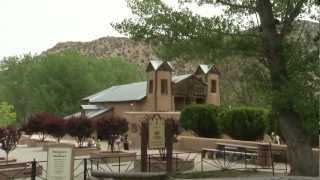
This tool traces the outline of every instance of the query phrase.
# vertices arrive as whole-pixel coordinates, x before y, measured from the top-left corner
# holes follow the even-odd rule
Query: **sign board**
[[[74,148],[66,146],[68,147],[49,147],[47,156],[48,160],[47,167],[47,180],[73,180],[73,149]]]
[[[155,118],[149,119],[148,123],[149,139],[148,146],[149,144],[149,149],[156,149],[165,148],[165,120],[159,118],[161,117],[158,116],[153,117]]]

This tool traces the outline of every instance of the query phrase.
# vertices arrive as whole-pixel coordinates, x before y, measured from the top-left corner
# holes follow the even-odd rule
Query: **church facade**
[[[207,104],[220,105],[220,85],[219,87],[220,75],[219,70],[213,65],[199,65],[193,74],[173,75],[173,68],[171,63],[157,60],[155,61],[150,61],[146,68],[146,81],[114,86],[89,96],[82,99],[82,111],[77,114],[80,115],[93,116],[89,118],[94,118],[103,115],[121,116],[125,112],[133,111],[142,112],[170,112],[181,111],[186,105],[195,103],[200,104]]]

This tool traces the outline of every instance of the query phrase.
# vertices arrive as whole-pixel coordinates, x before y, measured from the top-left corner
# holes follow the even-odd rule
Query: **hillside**
[[[52,48],[47,50],[48,53],[57,53],[69,50],[78,52],[83,55],[92,56],[99,58],[105,58],[117,56],[122,57],[130,63],[136,64],[143,69],[144,69],[148,61],[152,59],[156,59],[156,56],[152,48],[149,44],[140,41],[136,41],[123,37],[105,37],[95,40],[87,42],[65,42],[59,43]],[[175,68],[175,73],[180,74],[194,72],[194,66],[189,63],[173,61]]]
[[[141,41],[136,41],[123,37],[103,37],[96,40],[91,41],[87,42],[63,42],[59,43],[52,48],[47,50],[46,52],[51,53],[57,53],[62,52],[68,50],[72,50],[78,52],[83,55],[91,56],[99,58],[105,58],[117,56],[125,58],[129,63],[136,64],[144,70],[145,66],[150,59],[156,59],[156,56],[151,45]],[[293,28],[293,32],[291,37],[298,41],[302,41],[306,42],[306,44],[314,46],[316,44],[320,46],[319,35],[320,37],[319,28],[319,23],[312,22],[308,21],[296,21]],[[196,63],[197,65],[200,62],[193,62],[193,64],[179,61],[171,61],[174,65],[175,69],[174,73],[180,74],[189,73],[194,71]]]

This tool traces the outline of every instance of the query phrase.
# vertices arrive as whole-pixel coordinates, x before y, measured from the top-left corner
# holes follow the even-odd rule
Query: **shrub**
[[[40,134],[40,138],[43,142],[45,140],[46,136],[46,131],[44,125],[47,120],[52,118],[53,115],[49,113],[45,112],[38,112],[40,113],[35,113],[30,116],[27,120],[27,122],[24,126],[23,124],[23,132],[24,130],[26,134],[31,135],[35,133],[39,133]]]
[[[6,154],[6,158],[8,164],[8,157],[9,153],[15,149],[18,142],[20,138],[20,131],[13,127],[8,127],[6,128],[0,128],[0,140],[1,148]]]
[[[48,117],[48,119],[46,119],[43,125],[43,127],[46,133],[58,139],[57,140],[59,143],[60,141],[60,139],[66,134],[65,121],[61,118],[51,115],[53,116]]]
[[[126,119],[121,118],[117,117],[113,118],[101,117],[103,118],[98,119],[96,123],[98,137],[102,139],[105,139],[109,141],[111,146],[111,150],[113,153],[114,149],[114,143],[117,138],[119,138],[119,136],[124,135],[128,130],[128,123]]]
[[[184,129],[191,130],[198,134],[199,136],[206,137],[216,137],[220,135],[220,129],[218,125],[218,108],[212,105],[201,105],[197,104],[195,105],[191,105],[186,107],[182,112],[180,117],[180,121],[181,125]]]
[[[67,133],[71,136],[77,138],[77,141],[79,145],[79,147],[83,147],[83,142],[84,142],[86,138],[90,137],[94,130],[94,127],[92,121],[86,117],[82,116],[78,117],[72,117],[69,119],[68,119],[66,127],[67,129]]]
[[[221,121],[222,123],[223,131],[229,135],[233,138],[241,140],[255,140],[263,137],[264,134],[266,129],[268,113],[265,109],[249,107],[237,107],[239,108],[235,108],[225,109],[220,115]]]

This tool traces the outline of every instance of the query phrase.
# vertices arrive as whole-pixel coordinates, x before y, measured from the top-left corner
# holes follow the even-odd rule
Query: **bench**
[[[217,158],[217,155],[224,157],[226,155],[239,155],[241,157],[257,157],[257,154],[255,153],[246,152],[242,151],[232,151],[224,149],[225,150],[217,149],[203,148],[202,151],[202,158],[205,158],[207,154],[207,158],[209,159],[213,159]]]

